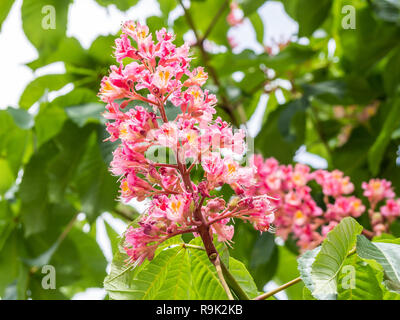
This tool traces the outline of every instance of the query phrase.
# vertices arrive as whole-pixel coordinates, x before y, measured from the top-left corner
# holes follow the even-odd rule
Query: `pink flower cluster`
[[[395,199],[395,194],[391,186],[391,182],[384,179],[372,179],[368,182],[363,182],[362,187],[364,191],[363,195],[368,198],[370,205],[368,212],[374,234],[378,235],[389,231],[390,226],[400,215],[400,198]]]
[[[253,159],[253,163],[257,170],[256,178],[258,182],[245,191],[247,195],[269,194],[272,198],[272,203],[276,209],[274,222],[278,235],[286,240],[291,234],[302,251],[314,248],[319,245],[329,231],[344,217],[351,216],[356,218],[366,212],[366,207],[361,200],[353,195],[354,186],[349,177],[343,175],[342,171],[336,170],[331,171],[321,170],[311,171],[310,167],[304,164],[288,165],[281,165],[275,158],[269,158],[265,160],[257,154]],[[390,181],[375,179],[362,183],[364,195],[369,201],[369,213],[374,236],[388,231],[390,225],[400,214],[400,199],[393,200],[394,196]],[[312,195],[311,180],[321,187],[323,196],[322,203],[318,205]],[[376,211],[378,202],[386,199],[386,203]]]
[[[201,66],[190,71],[189,45],[185,44],[177,48],[173,43],[174,35],[163,29],[156,32],[156,42],[146,26],[128,20],[123,26],[121,36],[116,40],[115,57],[120,66],[111,66],[110,74],[102,79],[99,95],[107,104],[104,116],[111,121],[106,124],[112,142],[119,140],[120,144],[113,154],[111,170],[114,175],[120,176],[120,197],[127,202],[133,199],[142,200],[147,199],[151,200],[148,210],[142,215],[137,225],[129,227],[125,234],[125,249],[132,262],[141,263],[145,258],[152,259],[157,246],[163,241],[173,236],[188,232],[217,234],[219,241],[231,241],[234,227],[229,224],[232,218],[239,218],[251,222],[259,231],[267,231],[274,218],[269,198],[265,195],[246,195],[246,190],[251,187],[254,180],[254,169],[241,166],[235,159],[235,155],[241,156],[246,150],[245,135],[242,130],[234,131],[230,125],[218,117],[214,120],[216,96],[201,88],[207,79],[207,74]],[[174,155],[174,162],[150,160],[149,153],[152,148],[164,148]],[[212,191],[225,184],[230,185],[237,194],[228,204]],[[204,172],[204,178],[196,184],[191,179],[192,170],[200,167]],[[166,104],[171,108],[180,108],[176,117],[167,119]],[[140,101],[140,105],[135,105],[134,101]]]

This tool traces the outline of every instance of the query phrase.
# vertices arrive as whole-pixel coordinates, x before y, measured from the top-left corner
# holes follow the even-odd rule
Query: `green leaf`
[[[9,107],[7,110],[12,116],[14,120],[15,123],[22,129],[29,129],[33,127],[34,123],[33,116],[26,111],[27,110],[13,108]]]
[[[303,300],[316,300],[312,295],[310,290],[306,287],[303,287]]]
[[[372,0],[371,2],[374,10],[378,17],[383,20],[388,22],[397,23],[400,27],[400,2],[399,2],[395,0]]]
[[[315,249],[307,251],[298,258],[298,269],[300,273],[300,275],[306,287],[309,291],[310,293],[314,291],[314,285],[311,272],[312,272],[312,266],[314,262],[316,257],[322,248],[320,247],[315,248]]]
[[[68,236],[75,244],[78,250],[80,259],[81,267],[80,271],[82,275],[81,279],[73,285],[84,289],[91,287],[101,287],[106,274],[107,262],[103,253],[96,240],[96,229],[94,228],[88,233],[83,232],[77,228],[73,228],[68,235]]]
[[[52,74],[48,75],[45,75],[37,78],[27,85],[19,100],[19,104],[21,108],[28,109],[36,102],[41,98],[46,91],[52,91],[59,90],[71,81],[70,75],[62,74]]]
[[[375,242],[371,242],[363,236],[357,236],[357,252],[359,256],[365,259],[372,259],[376,261],[383,267],[384,271],[385,279],[385,283],[388,289],[396,292],[400,294],[400,245],[393,243]]]
[[[77,191],[81,200],[81,210],[87,214],[88,220],[92,222],[97,216],[106,211],[111,211],[117,204],[116,200],[118,192],[118,188],[117,179],[111,175],[102,157],[96,135],[93,133],[89,140],[89,144],[82,159],[79,163],[74,179]]]
[[[16,177],[20,169],[22,164],[26,162],[31,154],[32,150],[32,136],[30,131],[24,130],[18,127],[10,114],[7,110],[0,110],[0,158],[5,158],[8,162],[8,164],[14,175]]]
[[[328,234],[326,238],[323,242],[319,251],[316,255],[317,249],[315,249],[301,258],[299,264],[299,268],[301,272],[301,276],[305,284],[312,293],[315,298],[323,300],[327,300],[335,299],[337,294],[337,279],[340,271],[350,250],[353,248],[356,242],[356,236],[361,233],[362,227],[352,218],[346,217],[331,231]],[[309,267],[312,261],[311,270]],[[312,262],[314,256],[315,260]]]
[[[399,86],[400,80],[400,47],[399,47],[393,51],[385,66],[385,68],[383,74],[383,78],[384,86],[386,93],[390,96],[395,94],[396,90]]]
[[[14,0],[3,0],[0,4],[0,32],[1,30],[2,24],[6,18],[14,2]]]
[[[24,0],[22,6],[21,12],[22,18],[22,24],[25,34],[29,40],[38,50],[40,54],[40,57],[44,59],[46,56],[57,50],[59,42],[62,40],[65,35],[67,25],[69,4],[73,1],[69,0]]]
[[[195,25],[197,31],[200,37],[203,36],[210,26],[212,27],[211,31],[208,35],[208,40],[214,41],[218,44],[228,45],[227,34],[229,26],[225,18],[229,11],[229,4],[224,0],[206,0],[204,1],[194,1],[190,3],[189,11],[191,15]],[[214,21],[214,18],[222,7],[222,13],[218,20]]]
[[[112,299],[140,299],[144,300],[159,299],[175,299],[189,299],[190,269],[186,250],[180,246],[167,249],[162,251],[149,263],[132,278],[132,271],[125,271],[128,267],[125,265],[122,269],[123,263],[119,262],[120,267],[113,270],[104,282],[105,288]]]
[[[35,119],[35,129],[37,141],[37,146],[39,147],[60,132],[67,117],[64,110],[58,107],[51,104],[41,104],[39,112]]]
[[[55,145],[51,143],[42,146],[39,150],[39,152],[34,155],[26,166],[19,190],[19,196],[21,200],[21,214],[25,229],[25,235],[28,236],[45,230],[47,225],[47,217],[46,213],[48,208],[48,187],[47,164],[57,151]]]
[[[284,4],[286,12],[294,19],[299,23],[299,36],[310,36],[322,23],[328,15],[332,4],[332,0],[295,0],[297,1],[289,0],[281,0]]]
[[[89,59],[87,54],[77,39],[68,37],[66,37],[61,39],[59,44],[56,50],[51,52],[48,56],[41,58],[41,57],[27,64],[31,69],[35,70],[48,64],[56,62],[61,61],[68,65],[73,65],[85,67],[91,66],[93,62]],[[94,70],[91,71],[95,74]]]
[[[229,259],[229,270],[236,280],[240,286],[250,298],[254,298],[254,297],[258,296],[258,290],[256,285],[251,275],[243,263],[231,257]]]
[[[244,14],[247,16],[253,13],[254,12],[265,3],[265,0],[244,0],[241,2],[241,6]]]
[[[257,12],[253,12],[249,17],[250,20],[254,28],[256,34],[256,38],[259,43],[263,44],[264,42],[264,25],[262,20],[260,16]]]
[[[169,14],[177,5],[177,1],[173,0],[158,0],[159,6],[160,4],[160,8],[162,15],[166,18],[168,18]]]
[[[126,11],[137,4],[138,2],[138,0],[96,0],[97,3],[102,6],[116,5],[117,8],[122,11]]]
[[[338,278],[338,300],[380,300],[384,297],[380,286],[380,282],[377,277],[377,273],[371,265],[366,261],[360,258],[356,255],[347,258],[346,261]]]
[[[4,195],[7,190],[14,184],[15,178],[15,177],[11,169],[7,160],[5,159],[0,158],[0,195]]]
[[[69,118],[74,122],[80,127],[82,127],[86,124],[90,122],[100,123],[104,122],[101,114],[105,109],[104,105],[99,103],[89,103],[84,105],[76,106],[72,106],[65,108],[65,110]]]
[[[215,267],[209,260],[207,255],[205,251],[194,249],[189,250],[189,255],[191,267],[192,280],[192,284],[195,294],[198,299],[211,300],[225,300],[228,298],[219,280]],[[193,239],[190,244],[198,245],[199,243],[197,239]]]
[[[117,254],[118,250],[118,245],[121,239],[120,239],[119,235],[109,223],[105,220],[104,221],[104,222],[107,234],[110,241],[113,256]]]
[[[279,263],[277,267],[277,271],[275,276],[272,280],[279,285],[282,285],[298,277],[299,277],[299,271],[297,268],[297,256],[286,247],[284,246],[278,246],[279,254]],[[289,299],[298,300],[302,299],[303,295],[303,289],[304,285],[302,281],[296,284],[289,287],[285,291]]]
[[[266,157],[272,156],[284,163],[288,163],[292,161],[296,151],[303,142],[305,125],[305,114],[300,107],[300,109],[290,109],[290,105],[283,105],[285,106],[280,106],[273,112],[268,115],[268,120],[264,123],[263,127],[255,140],[255,146],[256,150],[262,153]],[[290,120],[293,123],[283,123]]]
[[[62,200],[72,183],[72,179],[76,173],[86,151],[87,142],[90,134],[93,128],[87,127],[83,128],[79,128],[70,121],[66,121],[61,132],[54,140],[57,145],[59,152],[49,164],[48,170],[49,176],[49,199],[54,202],[58,202]],[[76,144],[78,140],[80,144]]]
[[[393,104],[388,114],[381,130],[376,140],[368,152],[368,161],[369,167],[374,175],[378,174],[383,157],[385,151],[389,143],[392,134],[395,129],[399,126],[400,122],[400,90],[393,102]]]
[[[351,70],[360,74],[365,74],[394,48],[399,44],[397,40],[400,35],[400,30],[397,26],[375,18],[374,14],[366,2],[360,0],[356,5],[356,29],[352,30],[343,29],[339,22],[337,26],[339,45],[343,53],[341,60],[346,70]],[[354,4],[350,0],[347,4]],[[373,46],[369,45],[374,42]]]
[[[12,283],[14,279],[16,279],[18,275],[19,265],[20,264],[19,259],[19,243],[18,234],[15,230],[7,239],[4,246],[0,252],[0,296],[2,296],[5,289],[8,285]]]
[[[100,36],[94,40],[88,51],[90,58],[103,68],[105,69],[104,72],[108,72],[107,71],[108,66],[115,63],[115,59],[112,56],[113,47],[115,44],[115,37],[110,35],[111,36]]]

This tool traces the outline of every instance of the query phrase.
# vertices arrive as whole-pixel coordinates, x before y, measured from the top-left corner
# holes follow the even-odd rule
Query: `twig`
[[[201,42],[202,42],[208,37],[212,30],[215,25],[227,6],[229,5],[229,1],[227,0],[225,0],[216,14],[209,25],[200,41]]]
[[[58,243],[61,243],[65,238],[71,230],[74,225],[77,219],[78,215],[77,213],[71,220],[66,227],[57,240]]]
[[[299,276],[298,278],[294,279],[279,287],[275,289],[261,295],[253,299],[254,300],[264,300],[287,288],[301,281],[302,280]]]

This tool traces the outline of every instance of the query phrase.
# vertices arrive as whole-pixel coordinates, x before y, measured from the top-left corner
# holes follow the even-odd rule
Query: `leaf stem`
[[[228,285],[225,280],[224,275],[222,270],[220,256],[218,255],[213,261],[213,263],[215,267],[221,284],[227,295],[229,299],[230,300],[234,300],[233,296],[230,290]]]
[[[200,250],[205,251],[205,248],[201,246],[194,245],[185,243],[183,243],[182,246],[184,248],[190,248]]]
[[[264,300],[287,288],[301,281],[301,276],[290,281],[275,289],[261,295],[253,299],[254,300]]]
[[[250,300],[249,296],[246,293],[234,277],[229,270],[221,260],[221,266],[223,274],[229,286],[240,300]]]

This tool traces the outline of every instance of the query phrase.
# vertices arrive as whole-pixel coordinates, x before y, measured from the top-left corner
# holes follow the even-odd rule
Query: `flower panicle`
[[[291,234],[302,251],[311,249],[319,245],[327,234],[331,230],[345,217],[350,216],[356,218],[367,212],[369,216],[374,236],[388,231],[392,222],[400,216],[400,199],[396,198],[390,182],[384,179],[373,179],[362,183],[363,195],[367,198],[364,201],[353,195],[354,186],[349,177],[344,175],[340,170],[317,170],[312,172],[310,167],[304,164],[288,165],[282,165],[274,158],[263,159],[261,155],[255,155],[252,159],[253,165],[257,168],[255,176],[256,182],[246,190],[246,194],[253,195],[270,195],[270,200],[275,208],[275,218],[276,234],[286,240]],[[311,183],[316,183],[321,188],[322,200],[317,204],[312,193]]]
[[[247,221],[260,231],[268,231],[274,218],[271,202],[268,196],[253,196],[245,193],[255,181],[255,166],[244,167],[235,159],[246,153],[245,133],[242,129],[234,130],[230,124],[215,115],[216,96],[203,88],[208,78],[206,70],[201,66],[191,69],[190,45],[175,46],[174,42],[175,36],[164,28],[158,31],[154,40],[147,26],[133,21],[127,21],[122,26],[122,35],[115,40],[114,55],[118,64],[111,66],[109,74],[102,79],[99,94],[100,99],[107,104],[103,116],[107,119],[106,128],[109,134],[108,140],[120,143],[113,153],[110,171],[119,178],[121,200],[127,202],[133,199],[140,201],[150,200],[149,207],[136,225],[128,228],[125,234],[125,249],[132,263],[139,264],[145,259],[151,260],[160,243],[173,236],[187,232],[195,232],[201,223],[207,227],[211,235],[216,234],[219,240],[230,244],[235,230],[230,223],[234,217]],[[233,189],[238,199],[228,204],[221,198],[212,194],[226,183]],[[168,154],[173,155],[172,161],[154,161],[154,150],[168,150]],[[190,178],[191,168],[202,168],[205,177],[196,184]]]

